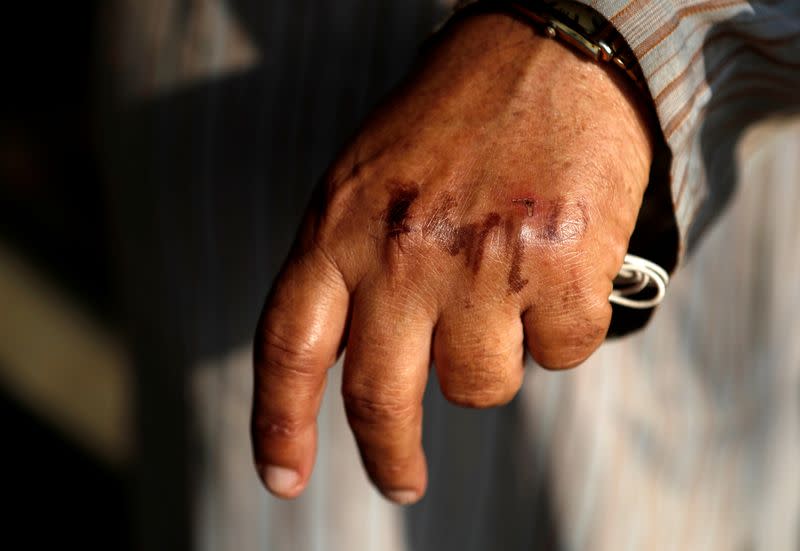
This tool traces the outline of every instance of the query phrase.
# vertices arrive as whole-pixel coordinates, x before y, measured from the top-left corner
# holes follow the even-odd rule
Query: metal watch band
[[[472,3],[487,6],[494,6],[504,9],[529,22],[546,36],[563,41],[589,57],[599,62],[611,63],[627,75],[639,89],[645,90],[645,80],[635,56],[625,40],[615,27],[600,14],[586,5],[576,2],[564,0],[484,0]],[[591,21],[591,28],[582,25],[580,20]]]

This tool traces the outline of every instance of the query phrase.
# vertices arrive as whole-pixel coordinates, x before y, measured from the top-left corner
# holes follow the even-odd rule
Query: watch
[[[512,0],[498,1],[487,0],[486,5],[496,4],[531,23],[548,37],[562,40],[589,57],[599,62],[611,63],[623,71],[638,88],[645,90],[645,80],[635,56],[625,40],[612,24],[596,11],[582,3],[566,0]]]

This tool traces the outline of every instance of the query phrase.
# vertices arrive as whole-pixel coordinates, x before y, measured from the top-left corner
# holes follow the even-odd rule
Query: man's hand
[[[528,26],[502,14],[474,16],[451,26],[417,72],[373,116],[332,167],[306,217],[295,246],[265,304],[255,341],[255,383],[252,430],[256,463],[267,487],[278,496],[292,498],[302,492],[310,476],[316,448],[316,419],[328,369],[346,343],[343,394],[347,414],[369,477],[387,497],[399,503],[412,503],[423,496],[428,478],[421,441],[423,392],[433,358],[443,394],[454,404],[482,408],[508,403],[521,387],[525,346],[540,365],[552,369],[570,368],[585,360],[604,340],[612,313],[608,298],[632,233],[648,178],[652,147],[647,122],[622,76],[578,55],[564,45],[537,36]]]

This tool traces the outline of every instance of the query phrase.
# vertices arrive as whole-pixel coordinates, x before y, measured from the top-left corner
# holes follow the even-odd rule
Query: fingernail
[[[414,503],[418,500],[418,495],[415,491],[407,490],[397,490],[395,491],[390,491],[386,493],[387,498],[392,501],[398,504],[402,505],[406,505]]]
[[[264,481],[269,490],[280,495],[289,495],[295,490],[300,482],[300,475],[296,471],[282,467],[269,465],[264,468],[262,472]]]

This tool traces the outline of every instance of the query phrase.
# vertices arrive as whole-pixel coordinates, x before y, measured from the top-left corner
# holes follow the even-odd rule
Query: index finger
[[[265,485],[275,495],[286,498],[296,497],[305,487],[312,471],[316,446],[316,420],[325,385],[326,373],[335,361],[346,323],[348,303],[348,291],[340,272],[320,250],[314,249],[298,258],[290,259],[275,284],[262,313],[254,343],[254,392],[251,431],[256,467]]]

